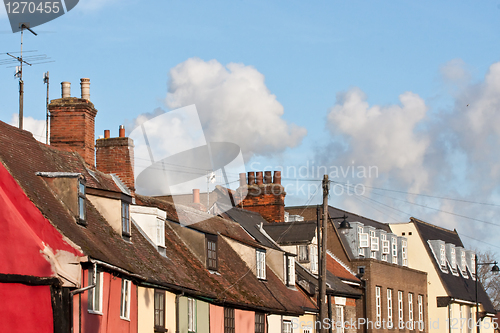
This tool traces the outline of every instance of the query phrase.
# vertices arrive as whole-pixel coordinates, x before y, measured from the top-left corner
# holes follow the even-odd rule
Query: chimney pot
[[[90,79],[88,78],[81,78],[80,82],[81,86],[81,98],[84,99],[91,101],[90,100]]]
[[[281,171],[274,171],[274,184],[281,184]]]
[[[246,185],[246,174],[244,173],[239,173],[239,177],[240,187],[242,187]]]
[[[255,172],[248,172],[248,185],[254,185],[255,183]]]
[[[110,130],[104,130],[104,138],[110,138]]]
[[[64,81],[66,82],[61,82],[62,90],[62,98],[67,98],[71,97],[71,91],[70,93],[71,88],[71,84],[72,83]]]
[[[125,137],[125,130],[124,125],[120,125],[119,128],[119,137]]]
[[[272,175],[271,171],[265,171],[264,176],[264,183],[267,184],[271,184],[272,182]]]
[[[200,202],[200,190],[198,189],[193,189],[193,203],[195,203],[199,204]]]
[[[256,173],[256,184],[258,185],[262,185],[263,183],[263,172],[261,171],[257,172]]]

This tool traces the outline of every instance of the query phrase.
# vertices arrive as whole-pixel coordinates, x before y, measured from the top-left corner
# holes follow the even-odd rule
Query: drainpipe
[[[86,287],[74,290],[70,292],[70,295],[73,296],[77,294],[83,293],[85,291],[90,289],[95,288],[96,284],[97,266],[97,265],[94,261],[94,271],[92,285],[90,285]]]
[[[330,322],[329,329],[329,333],[332,333],[333,330],[332,325],[332,310],[331,299],[331,295],[329,295],[327,296],[328,308],[328,315]],[[336,323],[335,323],[336,325],[338,324]]]

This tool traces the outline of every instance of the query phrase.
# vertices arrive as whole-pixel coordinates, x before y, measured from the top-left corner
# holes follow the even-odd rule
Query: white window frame
[[[397,239],[396,237],[392,237],[392,262],[393,264],[397,264],[398,262],[398,250]]]
[[[392,293],[393,295],[392,289],[387,289],[387,315],[388,327],[389,329],[393,328],[393,310]]]
[[[298,245],[297,251],[298,255],[298,261],[301,262],[308,262],[309,260],[309,250],[308,245]]]
[[[283,320],[282,324],[283,328],[283,333],[292,333],[293,331],[292,326],[292,322],[288,320]]]
[[[85,224],[86,222],[86,200],[87,202],[86,193],[86,185],[83,179],[79,179],[78,182],[78,215],[79,223],[81,223]]]
[[[403,293],[402,291],[398,291],[398,325],[404,324],[404,318],[403,297]]]
[[[381,288],[380,286],[376,286],[375,289],[376,308],[376,322],[378,323],[382,323],[381,306]]]
[[[364,248],[368,248],[369,246],[369,235],[366,233],[360,233],[359,236],[359,247]]]
[[[287,285],[290,286],[294,286],[295,284],[295,261],[294,257],[291,256],[287,256]]]
[[[457,266],[456,259],[456,252],[455,248],[452,247],[450,250],[451,254],[451,264],[450,262],[453,271],[457,270],[456,269],[456,264]]]
[[[120,314],[120,318],[126,320],[130,320],[130,309],[131,287],[131,281],[126,279],[122,279],[121,298]]]
[[[88,294],[88,312],[94,314],[98,314],[102,315],[103,291],[103,273],[97,270],[95,281],[96,279],[96,284],[94,288],[89,289]],[[89,280],[88,282],[89,286],[93,284],[93,275],[95,272],[93,269],[89,269]],[[99,306],[96,308],[96,304]]]
[[[344,333],[344,307],[341,305],[336,305],[336,319],[335,323],[336,333]],[[341,323],[339,324],[336,323]]]
[[[358,250],[358,256],[363,256],[364,258],[365,254],[365,248],[360,247]]]
[[[446,245],[442,244],[440,246],[440,264],[442,268],[445,268],[446,266],[446,255],[445,246]]]
[[[257,278],[262,279],[266,279],[266,255],[265,251],[257,249],[256,252],[256,274]]]
[[[371,249],[371,251],[379,251],[379,238],[377,237],[370,237]]]
[[[317,274],[318,272],[318,249],[316,245],[311,245],[310,250],[310,254],[311,260],[310,264],[311,272]]]
[[[385,254],[389,254],[390,252],[390,242],[387,240],[382,240],[382,253]]]
[[[121,215],[122,233],[123,235],[130,236],[131,232],[131,224],[130,209],[130,205],[128,202],[122,201],[121,204]]]
[[[369,231],[370,237],[375,237],[375,231],[371,230]]]
[[[408,247],[407,242],[406,240],[402,240],[402,265],[404,266],[408,266]]]
[[[165,223],[162,219],[158,218],[157,219],[157,226],[156,230],[157,236],[157,245],[164,247],[165,247],[165,231],[164,227]]]
[[[476,274],[475,267],[476,263],[475,262],[475,255],[474,252],[471,256],[471,266],[470,268],[474,279],[476,278]]]
[[[467,271],[466,266],[466,254],[464,250],[462,250],[461,253],[461,269],[464,275],[465,275]]]
[[[423,295],[418,295],[418,319],[419,323],[418,326],[420,331],[423,331],[424,329],[423,306]]]
[[[196,311],[196,300],[188,297],[187,301],[188,313],[187,312],[188,320],[188,332],[196,332],[197,328]]]
[[[408,321],[410,329],[411,330],[413,330],[414,319],[413,304],[413,293],[408,293]]]
[[[373,259],[377,259],[377,252],[375,251],[371,251],[371,258]]]

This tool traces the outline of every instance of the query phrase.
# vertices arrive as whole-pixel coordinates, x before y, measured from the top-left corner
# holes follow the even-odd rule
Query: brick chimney
[[[96,169],[102,172],[116,174],[127,187],[133,192],[135,191],[134,168],[134,144],[132,139],[125,136],[125,130],[123,125],[120,125],[119,130],[119,137],[111,138],[109,129],[104,131],[104,138],[98,139],[96,141]]]
[[[269,222],[284,222],[285,208],[284,202],[286,194],[284,188],[281,184],[281,171],[274,171],[274,179],[270,170],[265,172],[248,172],[248,177],[243,173],[240,174],[240,188],[246,187],[247,195],[238,205],[238,207],[251,211],[258,212]],[[237,189],[235,193],[241,193]]]
[[[88,165],[94,167],[95,163],[94,158],[94,139],[95,135],[94,128],[94,123],[97,111],[89,99],[89,91],[90,79],[81,79],[82,89],[82,93],[86,92],[87,94],[81,98],[71,97],[70,90],[71,84],[68,82],[62,82],[62,97],[51,101],[48,107],[50,114],[50,144],[56,147],[74,151],[80,154]]]

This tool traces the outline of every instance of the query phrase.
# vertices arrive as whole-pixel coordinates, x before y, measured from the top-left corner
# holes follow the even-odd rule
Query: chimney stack
[[[274,180],[271,171],[267,171],[263,172],[260,171],[256,172],[248,172],[248,179],[245,179],[245,173],[240,173],[240,188],[247,187],[242,191],[236,190],[236,196],[240,193],[247,193],[246,197],[242,198],[237,198],[239,208],[241,208],[261,214],[263,218],[270,222],[284,222],[285,206],[284,202],[286,194],[284,188],[281,184],[281,171],[274,171]]]
[[[103,139],[96,140],[96,169],[102,172],[116,174],[127,187],[128,187],[133,194],[135,190],[134,167],[134,146],[132,138],[125,137],[125,130],[123,125],[120,125],[119,130],[119,137],[110,138],[109,130],[105,130]]]
[[[81,86],[81,98],[86,100],[90,101],[90,79],[88,78],[81,78],[80,82]]]
[[[50,143],[52,146],[78,152],[89,166],[94,167],[95,163],[94,153],[95,155],[95,135],[94,128],[97,111],[92,103],[87,99],[83,99],[71,97],[70,86],[70,82],[62,82],[62,98],[52,100],[48,107],[50,114]]]
[[[71,97],[71,83],[69,82],[62,82],[61,84],[62,94],[62,98],[67,98]]]
[[[198,204],[200,203],[200,190],[198,189],[193,189],[193,203]]]

